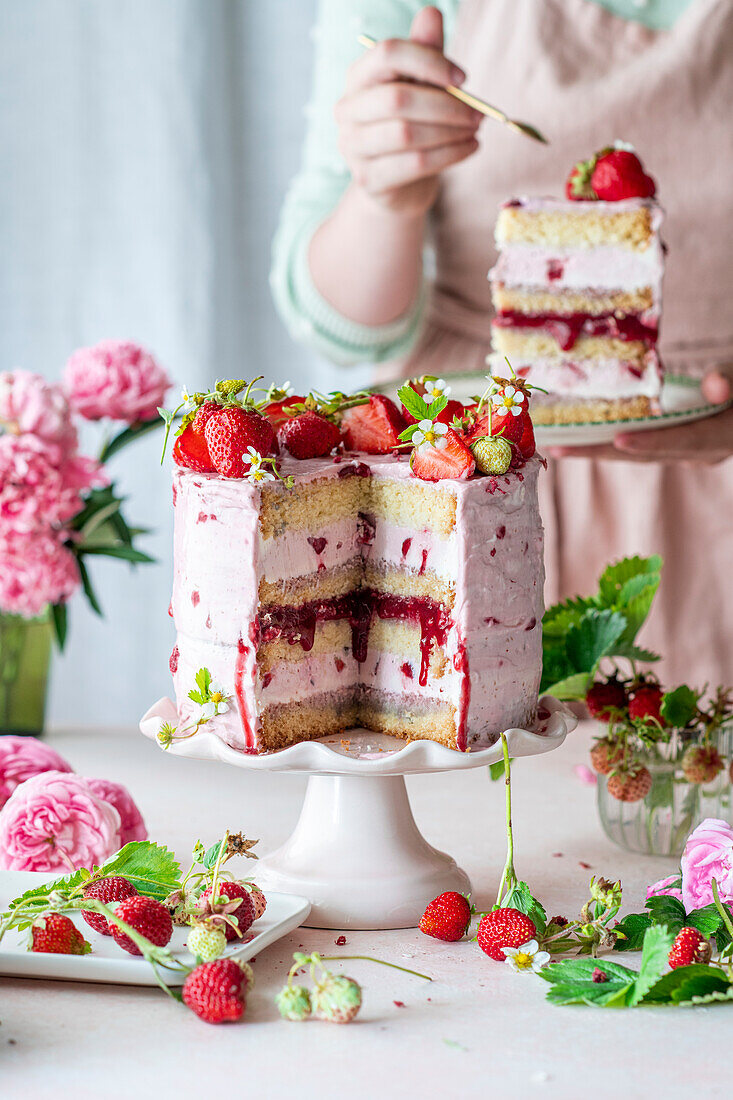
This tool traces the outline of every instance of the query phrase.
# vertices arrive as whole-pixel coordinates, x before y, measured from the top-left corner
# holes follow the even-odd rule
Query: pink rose
[[[56,872],[64,873],[80,867],[92,867],[100,864],[120,848],[120,814],[111,804],[97,796],[81,776],[49,770],[28,780],[16,789],[0,812],[0,867],[9,870]]]
[[[56,752],[37,738],[6,735],[0,737],[0,809],[4,805],[17,786],[36,775],[49,770],[69,773],[73,771],[69,764]]]
[[[711,881],[715,877],[721,902],[733,903],[733,828],[723,820],[707,818],[688,837],[681,860],[682,884],[682,900],[687,912],[710,904],[713,900]]]
[[[662,879],[647,888],[646,897],[648,899],[655,896],[671,896],[682,902],[682,895],[680,889],[671,885],[680,878],[677,874]]]
[[[74,454],[66,456],[58,445],[46,443],[35,435],[0,435],[0,529],[24,533],[64,524],[80,511],[83,505],[81,494],[94,486],[108,483],[105,475],[96,461]]]
[[[71,405],[84,417],[91,420],[106,418],[125,421],[130,424],[155,418],[159,406],[163,405],[166,393],[171,384],[167,375],[149,352],[134,343],[114,340],[105,340],[92,347],[78,349],[69,359],[64,370],[64,383]]]
[[[0,421],[14,434],[30,433],[49,443],[59,444],[64,450],[73,450],[78,442],[67,401],[60,387],[47,382],[42,376],[21,370],[0,373]]]
[[[27,534],[9,533],[0,537],[0,611],[32,619],[41,614],[47,605],[66,602],[80,584],[80,576],[75,556],[55,535],[42,532]]]
[[[147,840],[148,833],[142,815],[126,787],[108,780],[103,779],[87,778],[87,783],[95,794],[115,807],[119,814],[121,821],[120,840],[121,846],[131,842]]]

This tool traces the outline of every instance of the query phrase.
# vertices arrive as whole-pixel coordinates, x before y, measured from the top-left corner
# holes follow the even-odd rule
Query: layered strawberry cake
[[[663,373],[657,350],[665,253],[659,233],[663,212],[654,198],[655,185],[631,149],[619,143],[574,166],[566,185],[566,198],[514,198],[501,208],[495,229],[499,260],[489,274],[495,313],[492,329],[492,365],[508,356],[518,375],[547,392],[547,396],[536,395],[532,414],[537,423],[619,420],[657,414]]]
[[[421,378],[402,388],[403,408],[376,394],[290,396],[272,390],[258,403],[240,382],[219,383],[212,393],[193,397],[174,448],[175,562],[171,609],[178,636],[170,659],[180,723],[174,736],[189,736],[204,725],[230,746],[256,754],[358,727],[411,739],[430,739],[461,751],[488,746],[504,729],[534,722],[541,668],[543,546],[536,487],[542,460],[535,454],[526,386],[502,378],[484,400],[466,408],[448,401],[443,383]]]

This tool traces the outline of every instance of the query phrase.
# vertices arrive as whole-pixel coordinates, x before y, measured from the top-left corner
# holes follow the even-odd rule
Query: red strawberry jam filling
[[[641,341],[654,346],[658,338],[658,325],[646,323],[639,315],[631,314],[619,317],[612,313],[593,315],[582,313],[566,315],[546,313],[542,314],[528,314],[512,310],[503,310],[493,320],[495,328],[528,329],[544,328],[552,335],[563,351],[571,350],[580,337],[608,337],[628,341]]]

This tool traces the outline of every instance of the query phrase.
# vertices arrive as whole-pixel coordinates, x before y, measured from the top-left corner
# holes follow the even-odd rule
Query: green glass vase
[[[48,615],[33,619],[0,613],[0,734],[41,735],[44,727],[47,685],[51,651],[52,629]]]

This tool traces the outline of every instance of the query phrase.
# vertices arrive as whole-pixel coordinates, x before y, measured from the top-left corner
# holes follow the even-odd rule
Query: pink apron
[[[695,0],[670,31],[656,32],[618,18],[590,0],[463,0],[449,53],[468,73],[467,88],[538,126],[552,139],[549,147],[536,146],[488,120],[482,127],[480,152],[445,175],[432,223],[438,271],[428,319],[416,350],[398,367],[401,375],[483,369],[489,343],[491,303],[486,273],[494,258],[493,227],[500,200],[517,193],[559,194],[572,164],[614,138],[633,142],[657,183],[667,215],[664,231],[669,248],[662,328],[662,353],[669,372],[699,374],[709,366],[733,363],[733,131],[729,114],[733,100],[733,5],[727,0]],[[604,564],[627,554],[661,552],[665,561],[660,592],[642,641],[665,656],[657,669],[664,682],[719,683],[733,680],[733,460],[717,466],[653,465],[568,459],[551,463],[541,490],[546,537],[547,601],[593,590]]]

